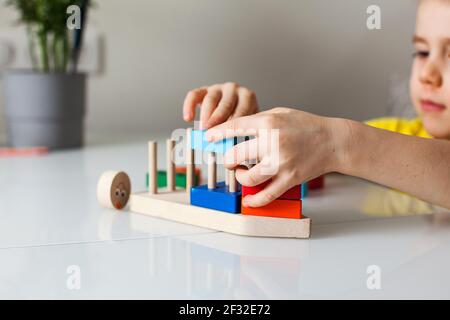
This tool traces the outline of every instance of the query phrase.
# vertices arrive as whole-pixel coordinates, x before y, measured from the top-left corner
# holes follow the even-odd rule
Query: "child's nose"
[[[437,64],[433,62],[429,61],[424,67],[420,76],[420,79],[421,83],[429,86],[436,87],[441,87],[442,85],[443,79],[442,74]]]

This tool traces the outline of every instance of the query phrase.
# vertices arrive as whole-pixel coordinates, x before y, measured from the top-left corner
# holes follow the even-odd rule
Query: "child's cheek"
[[[409,88],[410,86],[410,97],[415,109],[418,114],[420,110],[420,105],[419,107],[420,101],[420,85],[418,75],[418,70],[417,72],[418,67],[417,65],[413,65],[413,69],[411,74]]]
[[[446,103],[447,109],[450,109],[450,66],[449,66],[446,71],[444,75],[443,91],[444,101],[445,105]]]

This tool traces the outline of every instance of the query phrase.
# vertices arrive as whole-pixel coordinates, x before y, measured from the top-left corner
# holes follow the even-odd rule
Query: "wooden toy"
[[[175,170],[176,174],[185,175],[187,175],[187,172],[188,168],[186,167],[181,166],[177,166]],[[201,175],[201,170],[200,168],[196,168],[192,171],[194,171],[194,179],[195,177],[196,176],[200,177]]]
[[[195,168],[195,157],[194,151],[192,147],[192,130],[193,129],[189,128],[186,131],[186,144],[185,148],[186,154],[186,192],[189,198],[190,196],[190,191],[193,186],[196,185],[194,180]]]
[[[241,205],[241,192],[239,191],[233,192],[229,191],[229,187],[225,186],[225,181],[220,183],[216,184],[214,189],[210,189],[208,185],[204,185],[196,187],[192,187],[190,197],[191,201],[191,205],[193,205],[216,210],[225,212],[234,213],[240,213]]]
[[[205,135],[207,131],[197,130],[191,130],[191,148],[195,150],[199,150],[210,153],[211,152],[223,154],[231,148],[236,144],[237,140],[236,138],[231,138],[227,139],[217,142],[211,142],[207,141]]]
[[[288,190],[282,195],[277,199],[294,200],[300,200],[301,198],[301,185],[297,185],[299,186],[295,186]],[[259,185],[251,187],[243,186],[242,187],[242,196],[244,197],[248,195],[253,195],[260,192],[261,191],[272,181],[270,180],[267,181]]]
[[[181,188],[186,188],[187,180],[186,167],[176,167],[175,172],[175,186]],[[157,170],[157,184],[158,188],[167,188],[167,172],[163,170]],[[194,183],[196,185],[200,184],[201,178],[201,171],[199,168],[195,168]],[[146,180],[145,184],[148,189],[149,186],[149,175],[147,171],[146,176]]]
[[[279,218],[298,219],[302,218],[302,200],[285,200],[277,199],[265,206],[257,208],[245,207],[243,204],[241,208],[241,213],[244,215],[249,215],[271,217]]]
[[[313,190],[322,189],[325,187],[325,176],[323,175],[318,177],[314,179],[313,179],[308,182],[308,186],[309,190]]]
[[[229,174],[230,174],[228,169],[226,168],[224,168],[224,171],[225,183],[228,187],[229,184]]]
[[[170,139],[169,138],[166,142],[166,158],[167,178],[167,187],[169,191],[175,191],[175,164],[173,160],[173,153],[175,146],[175,141]]]
[[[216,187],[217,177],[216,160],[216,156],[214,152],[210,152],[208,155],[208,183],[207,185],[209,190],[214,190]],[[191,194],[192,196],[192,191]]]
[[[303,199],[307,197],[308,195],[308,182],[306,182],[301,185],[301,199]]]
[[[217,183],[217,175],[216,152],[212,151],[208,153],[208,159],[207,163],[208,167],[208,180],[207,185],[192,187],[190,193],[190,204],[196,206],[231,213],[240,213],[241,201],[241,193],[238,189],[233,169],[225,174],[228,175],[227,182]],[[202,144],[202,148],[199,150],[217,150],[222,148],[229,148],[228,144],[232,143],[234,146],[234,139],[229,139],[229,141],[222,144],[218,143],[214,143],[214,149],[207,146],[207,142],[203,142],[199,143],[200,138],[204,140],[204,132],[198,131],[194,131],[191,137],[191,142],[195,143],[190,146],[193,150],[195,148],[194,144],[198,145]],[[224,150],[219,151],[224,153]]]
[[[149,144],[149,159],[148,163],[149,177],[149,191],[131,194],[131,185],[125,173],[113,171],[106,172],[100,178],[97,190],[98,201],[101,205],[111,208],[123,208],[127,203],[130,211],[168,220],[245,236],[295,238],[310,238],[310,219],[301,216],[301,201],[279,200],[284,203],[276,203],[272,206],[274,211],[285,210],[296,210],[300,215],[292,213],[292,218],[278,218],[253,214],[253,208],[244,208],[253,215],[239,213],[241,206],[241,190],[236,181],[234,171],[228,172],[228,186],[223,182],[217,183],[215,153],[221,149],[220,147],[208,148],[202,150],[209,152],[208,160],[208,184],[198,187],[194,186],[193,174],[195,169],[193,152],[186,152],[187,190],[180,189],[170,190],[157,188],[157,146],[152,140]],[[187,134],[191,139],[187,138],[187,150],[196,149],[190,142],[196,141],[189,129]],[[166,146],[173,151],[173,145],[167,142]],[[222,143],[222,149],[228,147],[227,143]],[[117,195],[121,197],[124,190],[123,198],[117,198]],[[195,204],[200,198],[200,203]],[[192,179],[188,179],[189,173]],[[291,202],[296,202],[294,206]],[[272,212],[272,216],[277,214]],[[209,208],[213,207],[219,210]]]
[[[232,214],[215,210],[190,205],[189,198],[184,190],[178,190],[169,193],[163,189],[157,194],[152,195],[145,192],[132,194],[130,198],[129,207],[130,211],[168,220],[229,233],[246,236],[272,237],[289,238],[310,238],[310,226],[311,222],[309,218],[305,217],[301,219],[289,219],[268,217],[237,214]]]
[[[245,207],[243,204],[241,208],[241,213],[245,215],[252,215],[274,217],[282,218],[301,219],[302,209],[302,185],[297,185],[288,190],[274,201],[267,205],[262,207],[255,208]],[[242,195],[244,198],[248,195],[253,195],[258,193],[271,183],[271,179],[261,184],[253,187],[242,186]]]
[[[227,170],[226,172],[226,176],[228,177],[227,181],[228,181],[229,192],[236,192],[238,191],[238,187],[235,172],[235,170]]]
[[[128,201],[131,193],[131,185],[130,180],[127,174],[123,172],[112,171],[108,171],[103,173],[99,180],[97,187],[97,198],[100,204],[105,207],[111,208],[120,209],[124,208]]]
[[[149,174],[149,193],[152,194],[156,194],[157,192],[157,183],[156,179],[157,179],[156,175],[157,169],[157,144],[155,141],[151,141],[150,140],[148,150],[149,148],[149,166],[148,170]]]
[[[208,158],[207,162],[208,168],[208,185],[191,188],[190,197],[190,204],[196,206],[235,214],[240,212],[242,195],[238,188],[234,170],[225,170],[225,182],[217,183],[217,175],[216,152],[207,150],[214,150],[223,153],[235,145],[236,139],[229,139],[212,144],[206,141],[204,131],[197,131],[193,130],[191,136],[191,148],[195,149],[197,144],[197,150],[208,151]]]

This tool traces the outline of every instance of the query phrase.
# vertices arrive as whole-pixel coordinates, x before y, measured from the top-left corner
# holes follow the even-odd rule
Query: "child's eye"
[[[429,52],[427,51],[416,51],[413,55],[414,58],[418,57],[421,58],[425,58],[429,56]]]

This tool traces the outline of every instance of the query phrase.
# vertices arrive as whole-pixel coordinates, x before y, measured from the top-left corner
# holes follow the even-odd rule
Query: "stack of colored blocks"
[[[236,138],[231,138],[227,139],[217,142],[211,142],[207,141],[205,135],[207,131],[196,130],[192,130],[191,141],[193,150],[200,150],[207,153],[210,152],[214,152],[219,154],[223,154],[230,149],[236,144],[237,140]]]
[[[241,213],[245,215],[251,215],[273,217],[280,218],[301,219],[302,215],[302,186],[298,185],[290,189],[278,198],[266,206],[256,208],[246,207],[243,204],[241,208]],[[242,186],[242,195],[244,198],[248,195],[253,195],[263,190],[272,180],[266,182],[254,187],[248,187]]]
[[[303,199],[307,197],[308,196],[308,192],[309,188],[308,182],[304,182],[306,183],[301,184],[301,199]]]
[[[177,167],[176,170],[175,179],[175,183],[176,187],[182,188],[186,188],[186,168],[184,167]],[[157,171],[157,184],[158,188],[162,188],[167,187],[167,172],[165,171]],[[199,184],[201,176],[201,172],[199,168],[195,168],[195,184]],[[148,189],[149,183],[149,175],[147,172],[146,177],[146,186]]]
[[[236,192],[229,192],[228,188],[224,182],[218,182],[215,189],[209,190],[207,185],[192,187],[190,195],[191,197],[191,205],[203,207],[230,213],[240,213],[241,209],[241,199],[242,195],[240,189]]]
[[[325,176],[323,175],[309,181],[302,184],[301,187],[301,199],[307,198],[309,190],[316,190],[323,189],[325,184]]]
[[[254,187],[238,187],[237,192],[230,192],[224,182],[217,183],[215,189],[208,189],[208,185],[192,187],[190,193],[190,200],[192,205],[198,206],[230,213],[240,213],[245,215],[249,215],[270,217],[296,219],[302,219],[302,198],[306,197],[308,189],[306,184],[296,186],[288,190],[280,197],[264,207],[254,208],[246,207],[241,204],[241,198],[250,195],[254,195],[262,190],[270,183],[270,179],[269,181]],[[192,149],[207,152],[224,153],[235,145],[237,141],[235,138],[212,143],[208,142],[205,138],[205,131],[192,130],[191,141],[192,145]]]
[[[325,176],[323,175],[309,181],[308,184],[309,189],[312,190],[323,189],[325,185]]]
[[[224,182],[218,182],[214,189],[208,189],[207,185],[196,186],[191,188],[190,199],[192,205],[203,207],[230,213],[240,213],[241,201],[241,192],[239,186],[236,192],[230,192]],[[227,139],[213,143],[207,141],[205,135],[206,131],[192,130],[191,141],[191,147],[195,150],[200,150],[204,152],[211,152],[223,154],[236,144],[236,138]]]

